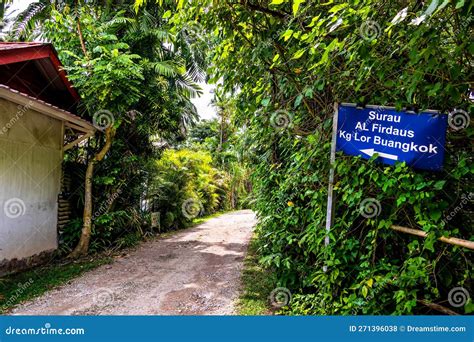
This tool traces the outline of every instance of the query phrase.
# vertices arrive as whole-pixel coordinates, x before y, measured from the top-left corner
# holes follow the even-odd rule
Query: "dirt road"
[[[146,242],[137,249],[111,264],[102,266],[30,302],[25,303],[13,310],[11,314],[34,315],[226,315],[234,313],[234,302],[238,295],[241,271],[245,254],[255,221],[253,212],[246,210],[226,214],[208,221],[196,227],[181,231],[170,237]]]

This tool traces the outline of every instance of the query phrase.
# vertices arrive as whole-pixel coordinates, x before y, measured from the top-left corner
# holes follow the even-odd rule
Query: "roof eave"
[[[35,43],[31,44],[25,43],[15,43],[19,46],[15,46],[13,42],[10,49],[0,49],[0,65],[10,64],[35,60],[49,58],[51,62],[57,71],[59,76],[73,98],[78,102],[81,98],[71,82],[68,80],[67,75],[59,59],[57,52],[51,43]]]
[[[97,130],[91,123],[69,112],[45,102],[0,84],[0,97],[7,100],[34,110],[64,122],[76,130],[86,134],[94,134]]]

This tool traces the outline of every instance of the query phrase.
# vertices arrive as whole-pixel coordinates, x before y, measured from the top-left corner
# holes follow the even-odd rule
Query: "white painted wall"
[[[61,163],[62,164],[63,122],[0,98],[0,261],[25,258],[39,253],[57,248],[57,200],[60,189]],[[7,131],[4,127],[11,127]]]

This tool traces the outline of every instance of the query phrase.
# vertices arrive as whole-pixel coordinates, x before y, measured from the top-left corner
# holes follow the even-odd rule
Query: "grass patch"
[[[258,262],[259,257],[258,254],[257,238],[254,236],[251,240],[248,248],[247,255],[244,261],[244,268],[241,280],[243,288],[237,304],[237,313],[240,315],[268,315],[272,313],[268,298],[271,292],[275,287],[276,279],[272,272],[261,266]]]
[[[50,265],[37,267],[27,271],[3,277],[0,281],[0,313],[5,313],[14,306],[24,301],[29,300],[41,295],[47,291],[64,284],[70,280],[77,277],[85,272],[112,261],[112,257],[101,255],[97,255],[67,263],[57,261]]]

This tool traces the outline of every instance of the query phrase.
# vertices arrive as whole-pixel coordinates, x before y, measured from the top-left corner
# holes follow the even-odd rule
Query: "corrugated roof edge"
[[[98,130],[89,122],[65,110],[41,100],[11,88],[3,84],[0,84],[0,97],[5,98],[9,100],[13,100],[12,98],[7,96],[5,92],[10,92],[10,93],[23,98],[24,102],[31,101],[34,103],[47,107],[54,111],[46,113],[43,111],[37,109],[39,108],[32,108],[39,111],[44,114],[50,115],[51,114],[63,114],[61,115],[53,115],[58,119],[62,121],[66,121],[79,126],[83,128],[85,132],[94,132]]]
[[[0,42],[0,50],[9,50],[13,49],[26,48],[36,46],[44,46],[51,45],[50,43],[32,42]]]

